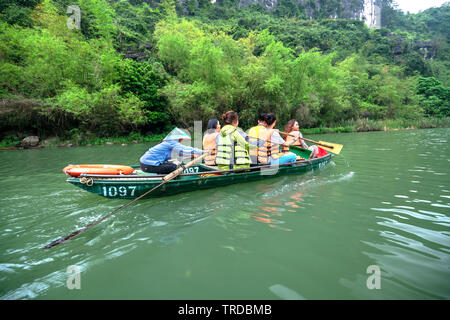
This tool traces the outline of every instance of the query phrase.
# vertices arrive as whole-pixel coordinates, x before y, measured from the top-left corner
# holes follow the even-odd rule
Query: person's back
[[[221,170],[249,167],[250,163],[250,159],[248,151],[250,145],[245,139],[245,133],[239,128],[237,126],[239,122],[237,112],[229,111],[221,117],[226,125],[221,129],[220,133],[217,137],[217,150],[216,163]]]
[[[211,152],[205,158],[205,164],[211,166],[216,166],[217,144],[216,139],[220,132],[221,127],[219,121],[216,119],[210,119],[208,123],[207,130],[204,136],[203,141],[203,148],[205,152]]]
[[[263,137],[265,137],[266,126],[265,119],[265,113],[261,113],[258,118],[258,124],[248,130],[248,140],[251,145],[257,146],[261,146]],[[251,162],[251,166],[255,166],[259,164],[259,160],[258,159],[260,150],[261,152],[261,147],[258,148],[252,148],[249,150]]]
[[[278,159],[282,154],[279,150],[279,145],[283,145],[284,141],[275,129],[269,128],[264,128],[266,129],[260,132],[260,141],[263,143],[257,148],[258,160],[258,164],[267,164],[271,163],[271,159]]]
[[[170,158],[171,152],[173,148],[173,143],[176,141],[171,140],[163,141],[147,150],[140,158],[140,162],[147,165],[157,166],[165,162]]]
[[[267,152],[260,157],[260,161],[264,161],[265,163],[276,164],[283,164],[288,163],[295,162],[297,157],[294,153],[288,152],[286,153],[280,152],[280,146],[286,143],[284,139],[280,136],[279,131],[273,128],[276,124],[276,116],[272,113],[268,113],[265,118],[267,126],[266,137],[265,136]]]
[[[215,131],[207,133],[206,133],[203,139],[203,148],[205,152],[211,152],[210,154],[205,157],[205,164],[211,166],[215,166],[216,164],[217,146],[216,139],[219,134],[219,132]]]
[[[144,153],[144,155],[140,157],[140,166],[143,171],[149,173],[166,174],[171,172],[177,168],[176,164],[168,162],[174,152],[176,152],[180,155],[189,155],[196,154],[200,155],[204,152],[202,150],[183,145],[179,143],[186,139],[191,139],[188,135],[177,128],[171,131],[162,142],[152,147]]]
[[[266,136],[266,130],[265,126],[261,125],[257,125],[257,126],[251,128],[248,133],[248,137],[249,143],[257,147],[249,150],[251,162],[251,165],[255,166],[260,164],[259,160],[261,152],[267,152],[266,148],[265,147],[264,140]]]

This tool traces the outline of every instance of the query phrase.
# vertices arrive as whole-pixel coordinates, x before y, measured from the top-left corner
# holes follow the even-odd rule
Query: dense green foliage
[[[405,14],[397,10],[391,0],[383,0],[383,28],[369,30],[363,21],[346,19],[352,14],[337,0],[320,1],[328,5],[316,6],[312,0],[304,4],[291,0],[279,0],[276,8],[269,11],[258,5],[238,8],[238,0],[223,0],[213,4],[208,0],[187,1],[165,0],[161,2],[149,0],[114,1],[100,0],[0,0],[0,116],[1,136],[12,143],[25,134],[52,135],[86,141],[101,137],[165,132],[173,125],[192,126],[194,120],[206,121],[230,109],[238,111],[243,128],[253,125],[259,112],[270,111],[278,115],[280,128],[290,118],[297,118],[303,128],[324,127],[339,127],[348,121],[355,123],[363,118],[373,121],[392,119],[418,120],[425,116],[446,117],[450,116],[450,56],[449,38],[450,5],[430,9],[418,14]],[[78,5],[81,9],[81,29],[68,29],[66,8],[70,5]],[[362,0],[346,1],[352,11],[362,7]]]
[[[0,91],[10,110],[7,117],[2,117],[2,126],[4,130],[18,129],[20,131],[32,128],[39,134],[63,134],[75,128],[85,136],[109,136],[151,127],[153,132],[159,132],[165,129],[168,119],[164,112],[165,107],[164,98],[158,95],[158,90],[164,83],[163,72],[157,63],[144,62],[140,64],[130,59],[125,59],[115,50],[115,45],[121,43],[120,32],[114,23],[117,15],[105,0],[82,0],[78,1],[83,13],[81,23],[81,30],[67,28],[66,23],[67,17],[61,14],[59,8],[63,4],[46,0],[35,7],[31,17],[35,28],[25,28],[19,24],[12,25],[0,21],[0,63],[2,71],[0,75]]]
[[[441,82],[432,77],[428,78],[421,77],[418,81],[418,86],[417,91],[419,95],[421,103],[425,110],[426,114],[439,117],[448,116],[450,113],[450,87],[443,86]]]

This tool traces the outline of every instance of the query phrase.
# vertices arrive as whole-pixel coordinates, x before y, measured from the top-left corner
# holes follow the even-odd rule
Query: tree
[[[442,83],[433,77],[419,77],[417,84],[417,92],[420,96],[421,104],[423,105],[426,114],[431,116],[446,117],[450,116],[450,87],[446,87],[442,85]]]

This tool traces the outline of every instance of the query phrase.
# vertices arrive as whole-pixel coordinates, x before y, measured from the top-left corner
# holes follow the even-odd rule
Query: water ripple
[[[450,254],[450,187],[448,183],[448,129],[418,131],[330,135],[324,139],[345,144],[341,155],[335,157],[328,167],[299,176],[287,176],[258,182],[183,194],[178,196],[140,201],[66,243],[49,250],[41,250],[42,246],[106,215],[122,205],[126,201],[103,199],[67,184],[61,170],[64,164],[81,161],[127,163],[132,159],[138,159],[147,146],[136,146],[127,150],[110,148],[40,150],[0,153],[0,174],[6,178],[0,197],[0,299],[24,299],[71,298],[65,289],[68,265],[76,265],[89,272],[92,285],[79,291],[79,297],[115,298],[113,289],[124,289],[127,298],[172,297],[189,297],[212,298],[232,297],[242,293],[244,298],[283,299],[299,299],[305,297],[348,299],[450,298],[449,276]],[[382,273],[382,290],[367,290],[365,269],[372,264],[380,266]],[[102,277],[117,279],[118,283],[97,280]],[[190,290],[193,283],[198,290]],[[221,281],[217,284],[218,271]]]

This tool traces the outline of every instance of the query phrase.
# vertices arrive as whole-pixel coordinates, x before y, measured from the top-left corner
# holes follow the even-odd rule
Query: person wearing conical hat
[[[174,155],[190,155],[194,154],[201,155],[203,150],[182,145],[181,142],[184,140],[191,140],[190,136],[182,130],[178,128],[174,128],[163,140],[162,142],[150,148],[140,159],[140,166],[143,171],[148,173],[167,174],[173,171],[177,168],[177,165],[167,161]]]

